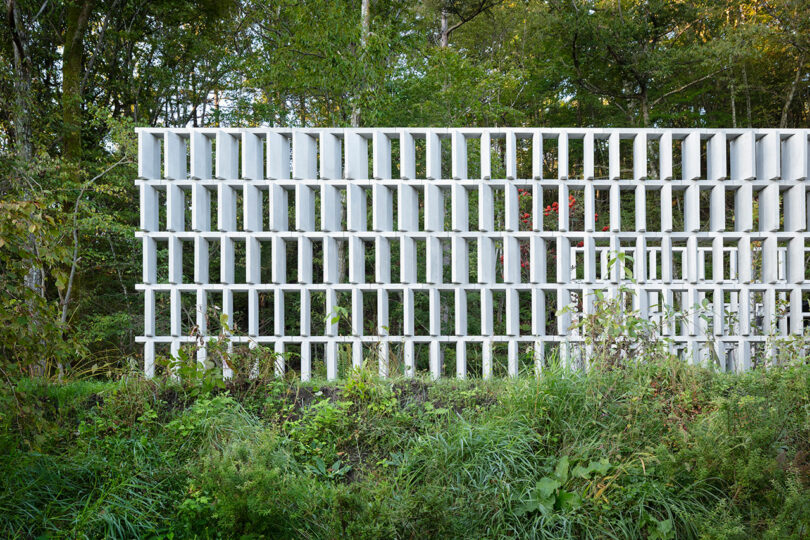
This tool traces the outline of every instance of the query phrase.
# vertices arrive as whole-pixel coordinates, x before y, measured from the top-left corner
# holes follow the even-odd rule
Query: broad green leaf
[[[540,509],[540,502],[536,499],[532,498],[525,503],[519,506],[514,512],[518,515],[524,515],[536,511]]]
[[[577,510],[582,504],[582,498],[577,492],[561,491],[557,496],[557,503],[561,510],[566,511]]]
[[[541,499],[545,499],[551,497],[554,492],[561,486],[560,482],[552,478],[548,477],[544,477],[536,483],[536,488],[535,488]]]
[[[561,484],[565,483],[568,479],[569,467],[569,460],[567,456],[563,456],[558,462],[555,471],[555,475],[557,479]]]
[[[586,479],[590,477],[591,469],[590,467],[583,467],[582,465],[578,465],[574,467],[572,472],[572,476],[576,478],[581,478]]]
[[[607,474],[610,468],[610,463],[606,458],[602,458],[599,462],[593,461],[589,463],[588,469],[589,471],[599,473],[597,474],[603,475]]]
[[[657,526],[657,531],[663,534],[669,533],[673,528],[671,519],[662,520],[658,521]]]

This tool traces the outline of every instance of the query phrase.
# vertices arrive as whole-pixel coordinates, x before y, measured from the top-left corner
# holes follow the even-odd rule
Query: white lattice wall
[[[208,310],[214,303],[233,320],[235,295],[246,295],[246,329],[232,341],[299,351],[301,378],[309,379],[314,362],[325,362],[327,378],[338,377],[339,344],[349,342],[355,366],[374,348],[381,373],[386,375],[392,347],[400,353],[406,373],[414,373],[415,350],[426,351],[432,376],[450,375],[441,361],[450,347],[455,349],[455,374],[466,376],[468,351],[479,350],[481,375],[490,376],[503,344],[508,374],[516,374],[528,355],[539,369],[552,349],[566,362],[578,357],[581,337],[570,329],[572,320],[593,309],[593,290],[616,294],[621,283],[633,290],[632,302],[643,316],[662,323],[662,332],[685,357],[698,360],[713,352],[734,370],[749,369],[753,351],[763,350],[767,334],[802,334],[808,286],[806,281],[808,130],[463,129],[140,129],[139,179],[143,249],[144,351],[146,374],[153,375],[156,344],[176,353],[182,344],[196,341],[182,321],[189,318],[205,335]],[[339,324],[327,319],[319,336],[311,330],[340,304],[349,313],[351,332],[340,332]],[[415,328],[415,296],[429,312],[427,328]],[[662,304],[691,313],[678,324],[663,318]],[[167,295],[168,325],[156,315],[156,296]],[[294,333],[288,322],[291,297],[301,301]],[[607,262],[618,251],[633,257],[632,268]],[[375,313],[375,330],[364,336],[364,310]],[[389,320],[391,301],[401,304],[402,321]],[[210,266],[210,254],[219,248],[219,276]],[[470,328],[467,315],[474,308],[481,327]],[[313,311],[312,295],[324,295],[323,308]],[[690,308],[702,304],[710,317]],[[345,272],[338,256],[347,254]]]

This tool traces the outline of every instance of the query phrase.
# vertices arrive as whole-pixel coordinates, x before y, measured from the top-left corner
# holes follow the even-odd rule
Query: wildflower
[[[584,245],[584,241],[580,241],[577,243],[577,247],[583,247]]]
[[[607,225],[605,225],[602,229],[602,231],[607,231],[609,230],[609,226]]]

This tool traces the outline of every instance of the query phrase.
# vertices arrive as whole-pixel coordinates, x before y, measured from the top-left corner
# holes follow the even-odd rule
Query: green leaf
[[[588,469],[589,471],[599,473],[597,474],[603,475],[607,474],[610,468],[610,463],[606,458],[602,458],[599,462],[593,461],[589,463]]]
[[[552,478],[548,477],[544,477],[539,481],[537,482],[535,488],[541,499],[546,499],[551,497],[554,493],[560,486],[560,482]]]
[[[580,495],[575,492],[561,491],[557,496],[557,503],[561,510],[566,511],[570,511],[575,510],[582,506],[582,499]]]
[[[576,478],[580,478],[587,479],[590,477],[591,471],[590,467],[584,467],[581,465],[577,465],[572,472],[572,476]]]
[[[555,471],[555,475],[557,479],[561,484],[565,483],[568,479],[569,467],[569,460],[567,456],[563,456],[558,462]]]
[[[519,506],[514,512],[519,516],[521,516],[538,510],[542,507],[540,503],[537,499],[531,498],[526,502]]]
[[[671,519],[662,520],[658,521],[656,529],[659,533],[666,534],[672,531],[673,528]]]

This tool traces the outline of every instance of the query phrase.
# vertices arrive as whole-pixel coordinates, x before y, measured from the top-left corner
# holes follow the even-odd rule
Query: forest
[[[644,322],[607,304],[588,328],[599,335],[597,369],[573,377],[551,365],[543,377],[508,381],[427,381],[422,358],[417,379],[380,380],[367,369],[341,372],[341,382],[303,384],[252,368],[261,352],[229,360],[244,367],[231,381],[189,368],[180,382],[164,368],[154,380],[143,379],[143,349],[135,340],[144,333],[141,241],[136,236],[139,219],[136,127],[512,127],[810,128],[810,1],[800,0],[6,0],[0,32],[0,463],[0,537],[283,537],[510,537],[643,538],[803,538],[810,534],[810,370],[801,348],[782,348],[792,359],[777,368],[739,375],[679,363],[653,343],[638,353],[632,344]],[[493,168],[503,167],[503,151],[493,148]],[[214,322],[243,330],[245,320],[219,321]],[[415,324],[427,326],[426,309]]]

